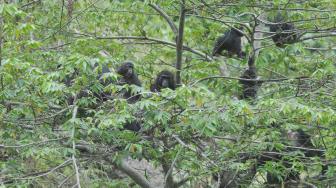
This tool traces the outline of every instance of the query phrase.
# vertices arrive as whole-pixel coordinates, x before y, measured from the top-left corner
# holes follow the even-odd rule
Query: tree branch
[[[172,20],[170,18],[168,14],[167,14],[157,5],[150,3],[149,6],[153,8],[155,10],[166,20],[173,32],[176,37],[178,34],[178,30],[176,26]]]
[[[30,2],[26,4],[25,4],[20,7],[21,9],[31,5],[35,3],[42,1],[40,0],[35,0]]]
[[[34,142],[30,143],[21,145],[8,145],[10,146],[2,145],[0,143],[0,148],[19,148],[26,147],[34,145],[38,145],[45,144],[45,143],[57,141],[62,140],[70,137],[62,137],[60,138],[54,139],[44,140],[46,141]]]
[[[159,44],[168,45],[166,46],[176,47],[176,43],[171,42],[158,39],[144,36],[118,36],[104,37],[96,36],[88,34],[82,33],[72,33],[74,34],[82,36],[91,37],[95,39],[102,40],[128,40],[126,39],[133,40],[140,40],[151,41],[155,42]],[[210,55],[204,53],[197,50],[195,50],[188,46],[183,45],[183,50],[185,50],[195,54],[199,56],[204,58],[207,61],[211,61],[213,60]]]
[[[144,188],[156,188],[150,184],[143,176],[138,173],[133,169],[126,163],[125,159],[122,159],[121,162],[117,167],[130,177],[131,179],[139,185]]]
[[[72,156],[73,164],[75,169],[76,175],[76,184],[78,188],[81,188],[79,175],[79,171],[78,167],[76,163],[76,160],[75,155],[76,151],[75,134],[76,126],[74,120],[76,119],[78,108],[78,106],[74,106],[72,117],[73,124],[72,137],[72,146],[73,152]],[[76,102],[75,100],[74,103]]]
[[[176,65],[176,83],[178,86],[181,85],[181,74],[182,64],[183,46],[183,37],[184,31],[185,13],[186,13],[185,6],[185,0],[181,0],[180,5],[180,10],[179,25],[177,38],[176,43],[176,58],[177,56]]]
[[[258,79],[248,79],[235,77],[223,76],[209,76],[211,77],[206,77],[196,81],[190,85],[193,86],[198,83],[209,79],[213,79],[222,78],[235,80],[244,81],[254,81],[259,83],[270,82],[277,82],[289,80],[306,79],[310,78],[306,76],[291,78],[287,78],[271,79],[264,79],[266,80]]]
[[[94,151],[96,150],[88,145],[89,144],[82,143],[82,145],[78,145],[78,143],[75,147],[82,152],[87,152],[93,155],[103,155],[103,158],[106,161],[114,165],[120,170],[130,177],[135,183],[144,188],[155,188],[155,186],[151,185],[150,182],[135,170],[129,166],[125,160],[126,159],[122,159],[120,163],[113,161],[113,160],[110,154],[108,155],[104,155],[102,153]],[[99,148],[100,147],[96,147],[94,148]]]
[[[336,35],[336,33],[332,33],[328,34],[324,34],[316,35],[308,37],[302,38],[296,42],[301,42],[307,40],[315,39],[318,38],[331,37],[335,37]]]
[[[3,35],[3,28],[4,22],[2,16],[0,16],[0,68],[2,65],[2,51]],[[3,92],[5,88],[3,87],[5,87],[4,84],[3,74],[1,74],[0,79],[0,83],[1,89]],[[3,97],[1,97],[1,103],[3,103],[4,105],[5,102]]]
[[[0,179],[0,184],[9,184],[15,182],[13,181],[24,180],[29,180],[41,177],[46,176],[56,171],[57,170],[62,168],[68,165],[68,164],[72,160],[70,159],[67,160],[62,163],[63,164],[57,165],[57,166],[41,172],[35,172],[25,175],[21,177],[17,177],[10,179]]]

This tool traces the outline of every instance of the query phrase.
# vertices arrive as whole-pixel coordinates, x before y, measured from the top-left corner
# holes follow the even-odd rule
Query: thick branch
[[[76,161],[75,154],[76,149],[75,136],[75,132],[76,126],[74,122],[75,118],[76,119],[78,108],[78,106],[74,106],[74,107],[72,115],[73,126],[72,135],[72,141],[73,139],[72,143],[73,147],[72,146],[73,152],[72,156],[73,164],[75,169],[76,175],[76,184],[78,188],[81,188],[80,182],[79,171]],[[75,100],[74,103],[76,102]]]
[[[104,159],[105,160],[114,165],[120,170],[122,171],[130,177],[135,183],[144,188],[155,188],[155,186],[151,185],[149,181],[142,175],[137,172],[137,171],[130,167],[124,159],[119,163],[113,160],[111,156],[112,155],[107,155],[103,157]],[[75,147],[81,151],[87,152],[93,155],[101,155],[100,151],[95,151],[95,149],[84,143],[82,145],[78,145],[78,143]]]
[[[176,43],[176,54],[177,58],[176,63],[176,83],[177,85],[181,85],[181,74],[182,64],[183,46],[183,37],[184,31],[185,13],[186,13],[185,6],[185,0],[181,0],[180,6],[180,10],[179,25],[177,38]]]
[[[143,176],[138,173],[133,169],[126,163],[125,159],[124,158],[118,166],[119,169],[121,170],[130,177],[132,178],[132,180],[142,187],[145,188],[154,188]]]
[[[2,43],[3,39],[2,41],[3,37],[3,19],[4,18],[0,17],[0,68],[2,65]],[[4,91],[4,86],[3,75],[1,75],[0,80],[0,82],[1,90]],[[1,101],[4,105],[4,99],[2,96]]]
[[[150,3],[149,6],[150,6],[160,14],[167,22],[175,35],[176,37],[178,33],[178,30],[175,24],[174,23],[170,18],[168,14],[167,14],[157,5]]]

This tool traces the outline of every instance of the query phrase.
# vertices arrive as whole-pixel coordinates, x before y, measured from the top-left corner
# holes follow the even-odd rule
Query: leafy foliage
[[[217,182],[211,177],[228,172],[232,187],[243,186],[267,187],[266,176],[270,173],[283,180],[293,169],[301,173],[301,183],[320,187],[335,186],[335,151],[336,111],[335,16],[336,3],[331,0],[298,2],[278,1],[185,1],[186,13],[183,43],[182,85],[175,90],[164,89],[159,93],[151,93],[149,88],[158,73],[165,69],[175,72],[176,54],[176,36],[164,17],[149,5],[158,5],[169,17],[175,26],[179,27],[181,1],[170,0],[166,1],[40,1],[24,0],[0,4],[0,138],[0,185],[23,187],[67,186],[100,187],[135,187],[139,182],[122,167],[125,159],[146,159],[158,169],[162,169],[164,175],[161,179],[147,172],[142,174],[149,183],[158,178],[167,187],[197,187],[216,186]],[[251,55],[258,49],[255,62],[261,82],[256,100],[238,100],[242,90],[238,80],[240,75],[247,66],[248,58],[242,59],[223,57],[215,58],[210,56],[215,40],[227,30],[239,24],[245,26],[244,51]],[[272,42],[267,24],[279,9],[285,12],[287,19],[293,22],[302,36],[297,43],[279,49]],[[284,136],[288,131],[302,129],[310,135],[315,149],[323,151],[325,156],[304,157],[305,147],[293,147],[293,141]],[[117,66],[127,60],[133,61],[143,87],[117,85],[119,77],[115,71]],[[131,105],[119,95],[125,88],[142,94],[142,100]],[[267,151],[283,155],[282,160],[271,160],[257,166],[257,159]],[[124,123],[139,120],[142,126],[141,132],[136,133],[123,129]],[[102,102],[93,95],[102,91],[110,93],[112,99]],[[105,80],[110,79],[114,83],[104,86],[98,81],[99,77]],[[112,72],[100,75],[101,69],[106,64]],[[328,167],[327,174],[320,175],[321,170],[326,163]],[[81,91],[88,91],[89,95],[78,97]],[[224,75],[218,68],[226,68]],[[73,104],[69,103],[71,96],[75,99]],[[290,167],[282,161],[291,161]]]

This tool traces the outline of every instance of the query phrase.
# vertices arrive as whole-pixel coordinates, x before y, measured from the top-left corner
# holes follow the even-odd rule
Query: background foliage
[[[254,166],[257,157],[265,151],[274,151],[286,155],[293,162],[291,167],[300,171],[303,181],[319,187],[335,186],[335,161],[336,103],[335,46],[336,4],[334,0],[290,1],[249,1],[189,0],[185,1],[167,0],[163,1],[71,0],[43,1],[35,0],[11,1],[0,3],[0,123],[0,186],[25,187],[58,187],[115,187],[136,186],[133,176],[124,175],[126,158],[147,159],[165,175],[159,178],[145,172],[140,173],[150,182],[154,179],[159,179],[159,184],[168,187],[215,187],[218,183],[211,176],[225,171],[235,175],[230,178],[243,187],[266,187],[265,172],[272,171],[281,177],[289,171],[278,161],[271,161],[257,168],[257,173],[251,179],[243,175]],[[210,56],[215,39],[237,24],[243,24],[252,31],[257,26],[256,33],[262,34],[252,43],[245,39],[256,34],[245,29],[244,51],[252,54],[256,48],[261,47],[256,62],[259,78],[264,81],[255,100],[237,100],[242,91],[238,82],[240,74],[247,66],[247,59],[220,57],[214,58]],[[183,41],[184,47],[182,59],[182,85],[175,91],[165,90],[159,94],[150,93],[149,88],[157,73],[164,69],[175,71],[176,55],[176,36],[165,19],[151,5],[158,5],[179,28],[180,9],[184,2],[186,12]],[[103,75],[116,81],[119,77],[115,72],[116,67],[126,60],[132,60],[144,87],[135,89],[142,92],[143,99],[135,104],[129,104],[116,94],[123,88],[113,83],[103,89],[96,77],[102,65],[108,65],[112,73]],[[270,38],[268,24],[279,9],[285,13],[303,35],[297,43],[281,48],[276,47]],[[326,152],[325,160],[318,157],[308,159],[298,150],[289,152],[284,149],[291,146],[291,141],[282,136],[285,131],[301,129],[310,134],[315,147]],[[95,97],[80,98],[75,105],[67,105],[67,99],[84,89],[109,91],[116,97],[92,109]],[[142,120],[142,131],[138,133],[122,130],[123,123],[137,118]],[[314,178],[320,172],[322,163],[327,163],[329,168],[324,180]],[[77,70],[78,74],[69,87],[63,81]],[[91,115],[81,115],[82,110],[88,111]],[[92,68],[97,62],[100,66]],[[241,156],[249,156],[247,160]]]

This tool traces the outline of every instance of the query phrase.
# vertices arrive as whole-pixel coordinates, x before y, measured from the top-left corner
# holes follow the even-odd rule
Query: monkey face
[[[161,88],[168,88],[170,85],[171,79],[170,75],[163,74],[161,75],[160,75],[159,79],[159,83]]]
[[[161,79],[161,87],[164,88],[168,88],[169,86],[169,79],[168,78],[165,78]]]
[[[125,77],[131,77],[133,74],[133,66],[129,67],[128,66],[126,73],[125,72]]]
[[[155,83],[151,85],[151,91],[154,92],[160,92],[160,90],[165,88],[169,88],[173,90],[175,90],[175,85],[174,74],[169,71],[165,70],[159,73],[155,80]]]
[[[122,65],[117,69],[117,73],[125,77],[132,77],[133,73],[134,75],[133,70],[134,66],[133,63],[128,62],[126,63],[125,63]]]

